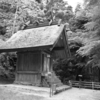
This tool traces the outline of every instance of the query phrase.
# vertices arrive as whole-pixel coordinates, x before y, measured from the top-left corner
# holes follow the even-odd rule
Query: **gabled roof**
[[[49,26],[36,28],[24,30],[19,31],[16,33],[8,40],[4,43],[2,44],[4,45],[0,46],[0,51],[5,50],[3,51],[7,50],[11,50],[16,49],[16,50],[18,49],[25,48],[29,48],[33,47],[31,48],[46,46],[53,46],[59,37],[62,32],[64,28],[64,25],[59,26],[57,25],[51,25],[53,26]]]

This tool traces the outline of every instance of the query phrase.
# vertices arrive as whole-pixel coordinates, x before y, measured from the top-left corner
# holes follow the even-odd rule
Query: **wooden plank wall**
[[[68,59],[70,57],[70,53],[68,45],[67,41],[68,43],[68,41],[65,35],[65,30],[63,30],[62,34],[59,39],[52,52],[52,57],[55,59],[61,58],[62,59]],[[56,47],[61,48],[63,49],[57,49],[55,50]]]
[[[55,50],[54,52],[53,50],[52,57],[55,59],[59,59],[57,58],[65,59],[66,57],[66,55],[65,50]]]
[[[18,56],[17,70],[16,79],[17,83],[25,83],[26,85],[26,83],[34,85],[39,85],[41,81],[41,72],[40,74],[41,67],[40,69],[41,65],[41,53],[39,52],[20,52],[19,51]]]
[[[40,82],[41,78],[40,73],[36,73],[24,72],[17,72],[16,82],[21,84],[25,84],[37,86],[40,86]]]

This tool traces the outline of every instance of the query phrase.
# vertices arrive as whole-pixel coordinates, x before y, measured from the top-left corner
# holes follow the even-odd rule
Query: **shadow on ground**
[[[14,78],[10,78],[0,77],[0,84],[13,84],[15,80]]]

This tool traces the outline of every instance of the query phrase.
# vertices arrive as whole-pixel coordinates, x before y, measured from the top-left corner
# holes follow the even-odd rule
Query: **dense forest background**
[[[67,77],[75,78],[79,74],[84,74],[85,79],[90,79],[96,81],[98,80],[98,79],[91,77],[91,75],[97,76],[96,75],[97,71],[99,75],[100,76],[100,27],[100,9],[99,11],[100,0],[84,0],[84,4],[83,8],[79,3],[76,7],[75,11],[73,11],[71,6],[66,2],[62,0],[45,0],[45,2],[42,1],[44,0],[0,0],[0,45],[1,45],[6,41],[14,34],[19,30],[23,30],[28,28],[32,28],[32,26],[37,25],[41,23],[46,22],[50,25],[54,22],[60,23],[58,22],[60,22],[64,24],[67,23],[69,24],[69,29],[67,33],[68,37],[69,49],[70,47],[71,55],[72,57],[66,61],[67,60],[60,60],[58,59],[56,63],[54,65],[54,71],[55,69],[57,75],[61,77],[63,79]],[[1,76],[10,77],[14,77],[14,72],[16,68],[16,61],[17,59],[16,52],[12,52],[14,53],[1,53],[0,56],[0,74]],[[99,78],[99,82],[100,81],[100,77]]]

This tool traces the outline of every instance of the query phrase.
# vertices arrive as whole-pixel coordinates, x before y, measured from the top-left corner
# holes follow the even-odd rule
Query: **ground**
[[[59,94],[59,95],[52,97],[55,98],[56,98],[56,100],[100,100],[100,91],[97,90],[85,89],[71,88],[73,89],[66,90],[65,92]],[[59,99],[57,99],[57,98],[58,98]]]
[[[5,85],[7,84],[3,85],[5,84],[2,85],[1,83],[0,88],[0,100],[100,100],[100,92],[99,90],[83,89],[74,88],[70,89],[67,90],[55,95],[51,97],[50,96],[50,89],[48,88],[35,87],[31,86],[14,85]]]

